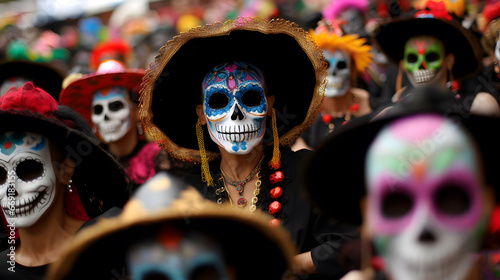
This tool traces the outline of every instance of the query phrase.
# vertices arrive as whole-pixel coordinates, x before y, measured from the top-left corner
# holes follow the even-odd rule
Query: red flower
[[[433,1],[429,1],[425,4],[427,9],[419,11],[420,12],[415,13],[415,17],[418,18],[427,17],[440,18],[452,21],[452,18],[448,11],[447,11],[445,3],[441,1],[439,2]]]
[[[356,112],[359,111],[360,107],[358,103],[355,103],[349,107],[349,111],[351,114]]]
[[[1,97],[0,98],[0,110],[12,110],[23,111],[28,110],[34,113],[39,113],[49,118],[53,117],[53,112],[58,109],[58,102],[52,98],[52,96],[40,88],[35,86],[32,82],[28,82],[20,88],[13,88]]]

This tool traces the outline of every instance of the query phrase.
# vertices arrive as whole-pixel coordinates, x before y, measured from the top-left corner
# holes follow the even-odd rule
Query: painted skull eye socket
[[[440,55],[436,52],[432,51],[434,52],[431,52],[427,54],[426,55],[426,59],[428,62],[432,62],[437,61],[440,59]]]
[[[346,68],[347,68],[347,63],[344,61],[339,61],[337,64],[337,69],[342,70]]]
[[[414,63],[418,61],[418,56],[416,54],[410,53],[412,54],[408,54],[407,58],[407,62],[410,63]]]
[[[226,95],[226,94],[219,92],[214,92],[210,97],[208,101],[208,106],[212,109],[220,109],[224,108],[228,105],[229,101],[229,99]]]
[[[469,193],[465,190],[463,186],[455,183],[449,183],[442,186],[435,192],[434,197],[434,201],[435,205],[440,212],[445,214],[454,216],[461,215],[465,213],[469,210],[471,205],[471,201],[469,197]]]
[[[149,272],[140,279],[138,280],[170,280],[171,278],[159,272]]]
[[[250,107],[254,107],[260,105],[261,103],[261,93],[255,90],[249,90],[244,93],[243,94],[241,98],[241,103],[242,101],[243,105]]]
[[[103,106],[98,104],[98,105],[93,106],[93,111],[94,115],[100,115],[103,111]]]
[[[218,280],[222,278],[219,274],[219,273],[215,267],[210,265],[204,265],[206,266],[201,266],[194,269],[191,273],[189,279],[192,280]]]
[[[125,106],[125,104],[121,101],[114,101],[110,103],[109,104],[108,106],[110,111],[115,112],[124,108]]]
[[[38,178],[42,176],[44,171],[44,168],[42,163],[38,161],[31,159],[26,159],[26,160],[18,164],[16,168],[16,173],[19,179],[23,181],[28,182]]]
[[[387,218],[394,219],[403,217],[411,211],[414,202],[412,197],[407,193],[395,190],[396,191],[385,194],[383,198],[382,197],[381,209],[383,216]]]
[[[7,180],[7,170],[6,170],[2,167],[0,167],[0,185],[3,185]]]

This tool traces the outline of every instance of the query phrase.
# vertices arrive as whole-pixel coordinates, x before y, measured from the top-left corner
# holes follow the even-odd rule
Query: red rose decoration
[[[32,82],[28,82],[20,88],[13,88],[10,90],[0,98],[0,110],[14,110],[21,111],[28,110],[34,113],[39,113],[47,117],[52,117],[54,111],[58,110],[58,105],[57,101],[53,99],[51,95],[40,88],[35,86]]]

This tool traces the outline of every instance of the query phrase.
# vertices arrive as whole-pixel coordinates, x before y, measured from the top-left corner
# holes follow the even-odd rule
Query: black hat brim
[[[11,61],[0,64],[0,85],[10,78],[17,77],[24,77],[33,82],[37,86],[49,93],[55,100],[58,100],[64,78],[64,74],[47,64],[25,61]]]
[[[398,65],[400,61],[404,58],[404,48],[407,41],[414,36],[425,35],[433,36],[442,41],[446,52],[454,54],[455,58],[454,65],[452,69],[453,78],[469,78],[479,73],[482,66],[482,49],[477,38],[470,32],[464,28],[457,22],[447,20],[438,18],[411,18],[409,19],[396,19],[380,25],[372,34],[373,40],[380,50],[391,60]]]
[[[137,223],[132,226],[108,234],[87,245],[83,251],[73,261],[74,265],[69,272],[60,279],[109,279],[118,276],[126,276],[129,272],[126,261],[126,257],[131,246],[147,238],[152,238],[167,225],[172,226],[182,232],[189,230],[197,231],[214,240],[221,246],[226,263],[234,268],[238,279],[280,279],[287,267],[287,260],[278,244],[263,233],[262,230],[249,223],[244,222],[235,217],[231,218],[227,217],[207,216],[200,215],[196,217],[184,217],[161,219],[154,222],[147,222]]]
[[[267,95],[275,95],[274,109],[276,113],[277,131],[282,145],[290,145],[314,120],[322,101],[326,71],[326,64],[321,50],[307,33],[295,24],[284,20],[274,20],[270,22],[256,18],[239,18],[237,21],[210,25],[194,29],[175,37],[165,45],[149,68],[143,80],[141,95],[141,118],[147,132],[168,151],[185,160],[199,161],[198,143],[195,126],[197,121],[196,106],[202,104],[202,82],[205,75],[216,66],[224,62],[240,61],[252,64],[261,70],[264,76]],[[210,138],[208,131],[204,129],[205,148],[210,159],[219,155],[219,147]],[[264,145],[273,141],[272,127],[269,119],[264,138]],[[164,141],[174,143],[169,147],[165,147]]]

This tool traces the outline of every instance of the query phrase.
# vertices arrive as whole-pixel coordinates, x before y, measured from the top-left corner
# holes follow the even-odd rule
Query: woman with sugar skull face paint
[[[363,74],[372,60],[371,46],[365,44],[366,40],[350,34],[343,35],[339,27],[334,26],[339,24],[327,19],[323,19],[318,23],[318,27],[311,34],[315,41],[322,49],[329,66],[328,67],[327,84],[321,110],[316,120],[296,141],[292,149],[296,150],[304,148],[313,149],[317,148],[322,139],[336,128],[341,126],[353,118],[362,116],[371,113],[371,108],[369,102],[369,93],[363,88],[356,87],[358,74]]]
[[[185,180],[194,186],[209,199],[222,205],[233,205],[235,211],[241,210],[249,214],[262,210],[268,213],[270,226],[282,226],[290,232],[301,252],[295,258],[294,274],[308,274],[309,279],[340,278],[346,271],[341,265],[339,256],[342,244],[355,237],[357,233],[355,229],[328,220],[314,212],[312,206],[301,197],[295,174],[302,159],[309,151],[292,152],[289,146],[315,119],[322,101],[326,74],[326,63],[321,50],[305,32],[293,23],[282,20],[267,21],[257,18],[240,18],[236,20],[208,25],[176,37],[167,43],[146,73],[141,94],[140,114],[146,130],[167,151],[176,158],[201,163],[201,170],[184,176]]]
[[[0,253],[0,278],[5,279],[42,279],[48,264],[58,259],[60,252],[84,224],[110,210],[115,211],[113,207],[122,207],[128,197],[128,179],[124,171],[110,155],[97,146],[97,141],[83,118],[68,107],[61,106],[46,92],[30,83],[26,83],[21,89],[13,88],[0,98],[0,116],[3,124],[0,133],[0,203],[5,226],[8,231],[8,249]]]
[[[304,173],[310,195],[320,207],[334,218],[348,222],[362,224],[364,237],[363,250],[364,276],[352,274],[350,279],[373,279],[373,269],[377,269],[387,274],[388,279],[427,279],[455,279],[459,280],[488,279],[482,273],[476,252],[481,248],[484,235],[495,200],[495,189],[497,200],[500,195],[498,174],[495,167],[500,151],[497,146],[499,138],[491,139],[489,128],[500,125],[500,119],[466,114],[453,97],[447,96],[442,91],[424,87],[398,104],[383,117],[369,123],[348,127],[330,138],[325,143],[310,160]],[[342,198],[324,199],[326,190],[321,188],[327,178],[320,175],[327,170],[332,170],[356,179],[349,182],[353,187],[346,191]],[[338,164],[334,162],[322,166],[318,163],[333,155],[333,150],[337,156],[350,155],[350,159]],[[336,147],[346,144],[344,151],[338,153]],[[356,140],[357,146],[346,145]]]
[[[395,19],[380,25],[373,32],[373,42],[379,49],[403,71],[407,74],[410,84],[400,89],[393,96],[392,101],[396,102],[413,92],[416,88],[424,86],[431,86],[448,89],[450,94],[461,100],[474,113],[500,115],[500,107],[492,95],[483,91],[478,93],[476,88],[472,89],[468,84],[474,84],[482,66],[482,49],[477,39],[470,30],[464,28],[458,20],[453,19],[452,15],[447,12],[444,1],[436,2],[429,0],[424,8],[416,12],[413,18]]]
[[[164,169],[180,173],[189,165],[173,160],[165,153],[161,152],[156,142],[149,141],[143,133],[142,126],[138,117],[138,104],[140,84],[144,74],[143,70],[133,69],[127,70],[123,64],[116,60],[105,60],[99,66],[97,71],[72,82],[61,92],[60,103],[73,108],[87,119],[97,135],[103,142],[111,154],[115,156],[125,169],[130,178],[138,185],[143,183],[150,178],[160,169]]]

